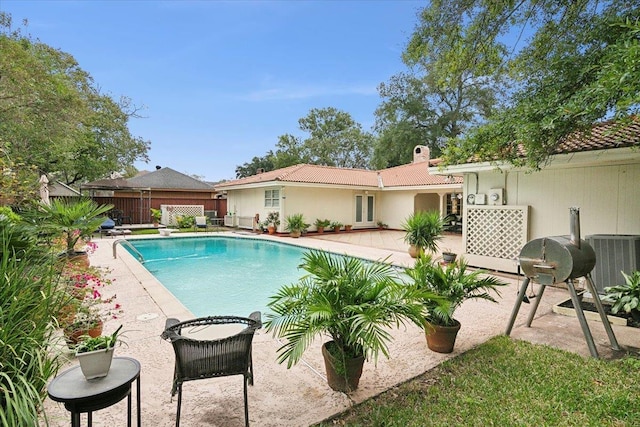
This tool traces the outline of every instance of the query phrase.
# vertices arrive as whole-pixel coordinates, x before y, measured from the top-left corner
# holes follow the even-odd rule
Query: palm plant
[[[43,205],[43,210],[42,229],[54,235],[62,235],[65,241],[67,255],[74,255],[76,244],[82,238],[89,236],[98,229],[105,219],[105,214],[113,208],[113,205],[99,205],[91,199],[82,199],[77,201],[62,199],[53,199],[49,205]]]
[[[305,223],[303,214],[299,213],[298,214],[294,214],[287,216],[285,220],[286,222],[285,229],[292,233],[301,233],[306,231],[310,224]]]
[[[442,239],[443,221],[438,211],[417,211],[407,217],[401,227],[405,230],[404,242],[417,248],[419,252],[426,250],[432,252],[436,252],[438,248],[438,242]]]
[[[333,356],[344,361],[357,357],[376,360],[380,352],[389,358],[388,345],[392,338],[387,328],[394,325],[398,326],[408,320],[420,325],[424,320],[423,305],[418,295],[422,295],[417,289],[403,285],[392,266],[382,262],[370,263],[354,258],[333,255],[325,252],[313,250],[304,254],[301,268],[308,273],[296,283],[284,286],[271,299],[269,306],[273,313],[267,313],[266,328],[276,336],[286,338],[285,344],[278,349],[278,363],[287,362],[288,368],[297,363],[317,335],[329,334],[333,341]]]
[[[494,291],[498,294],[497,287],[507,285],[493,276],[486,275],[484,271],[478,270],[471,272],[467,270],[467,263],[463,260],[443,266],[433,259],[431,255],[423,254],[418,257],[414,266],[405,270],[406,274],[411,278],[415,287],[420,290],[432,293],[442,298],[446,303],[433,298],[427,298],[423,301],[428,311],[427,320],[431,323],[444,326],[452,326],[457,323],[454,317],[455,312],[463,302],[469,299],[482,299],[494,302],[498,302],[489,292]]]

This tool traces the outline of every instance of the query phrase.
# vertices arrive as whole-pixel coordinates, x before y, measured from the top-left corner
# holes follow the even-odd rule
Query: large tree
[[[252,161],[236,167],[236,177],[241,178],[255,174],[258,169],[271,170],[303,163],[349,168],[369,168],[372,151],[373,135],[363,131],[361,125],[354,121],[350,114],[331,107],[320,109],[311,109],[308,115],[298,120],[300,130],[306,132],[310,135],[305,139],[289,134],[279,136],[275,152],[270,151],[263,157],[254,157]]]
[[[638,1],[611,0],[549,1],[527,2],[501,7],[510,14],[512,21],[521,26],[529,24],[537,28],[529,42],[506,65],[516,86],[508,105],[466,138],[453,141],[445,154],[448,162],[464,161],[472,156],[486,160],[507,160],[515,164],[538,168],[546,162],[560,140],[575,131],[588,132],[594,123],[610,119],[618,121],[621,126],[638,112],[640,104],[640,5]],[[513,24],[502,22],[500,27],[503,32]],[[479,7],[488,8],[487,2],[477,2]],[[521,157],[522,149],[526,150],[526,157]]]
[[[466,24],[469,18],[468,1],[460,0],[435,0],[419,13],[419,21],[402,56],[409,70],[391,77],[390,82],[379,85],[379,92],[383,102],[376,111],[376,129],[380,136],[375,148],[374,165],[378,168],[393,166],[410,162],[414,145],[428,145],[434,155],[438,155],[448,140],[463,134],[470,128],[485,120],[499,101],[501,74],[496,72],[505,53],[505,46],[496,40],[496,32],[487,32],[477,26]]]
[[[307,156],[312,164],[349,168],[368,168],[371,155],[371,144],[373,140],[373,136],[363,131],[361,125],[354,121],[349,113],[331,107],[322,109],[312,109],[307,116],[299,120],[299,125],[301,130],[309,133],[310,137],[303,141],[303,157]]]
[[[241,178],[257,174],[259,170],[260,171],[268,171],[276,169],[273,163],[273,154],[270,150],[266,155],[262,157],[254,156],[251,161],[243,164],[236,167],[235,171],[236,175],[236,178]]]
[[[12,31],[10,15],[0,12],[0,150],[13,161],[36,166],[40,172],[54,175],[68,184],[78,183],[103,177],[114,171],[123,171],[137,160],[147,160],[149,142],[131,135],[128,128],[129,118],[136,117],[137,109],[127,97],[116,101],[110,96],[100,93],[89,74],[83,70],[71,55],[22,35],[20,31]]]
[[[640,5],[638,0],[527,0],[498,2],[491,0],[433,0],[420,14],[420,19],[402,57],[409,70],[391,78],[390,82],[379,86],[384,101],[377,111],[377,128],[380,138],[374,154],[374,166],[381,167],[404,163],[410,159],[411,148],[419,141],[430,146],[435,153],[442,147],[446,162],[466,161],[470,158],[490,160],[505,159],[515,164],[537,168],[546,161],[560,140],[575,131],[587,131],[598,121],[614,119],[622,124],[638,113],[640,102]],[[521,157],[523,147],[528,156]]]

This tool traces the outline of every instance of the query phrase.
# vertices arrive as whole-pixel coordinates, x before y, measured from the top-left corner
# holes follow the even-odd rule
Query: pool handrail
[[[115,259],[117,258],[116,249],[118,243],[125,244],[136,254],[140,262],[143,263],[145,262],[143,255],[127,240],[125,239],[119,239],[114,242],[112,246],[113,248],[113,258]]]

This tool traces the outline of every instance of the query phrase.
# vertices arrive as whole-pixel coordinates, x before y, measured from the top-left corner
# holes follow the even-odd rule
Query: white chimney
[[[430,160],[429,157],[429,149],[427,146],[419,145],[415,147],[414,146],[413,157],[413,163],[423,162],[427,162]]]

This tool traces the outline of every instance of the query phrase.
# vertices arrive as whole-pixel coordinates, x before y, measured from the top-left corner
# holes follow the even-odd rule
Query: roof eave
[[[543,169],[551,169],[571,167],[584,167],[598,165],[608,165],[630,163],[636,163],[640,161],[640,149],[632,147],[623,147],[598,150],[586,151],[552,155],[547,164],[543,166]],[[465,173],[502,170],[524,170],[527,168],[515,167],[509,163],[502,161],[500,162],[488,162],[470,163],[447,166],[441,169],[437,167],[429,167],[429,173],[433,175],[461,175]]]

